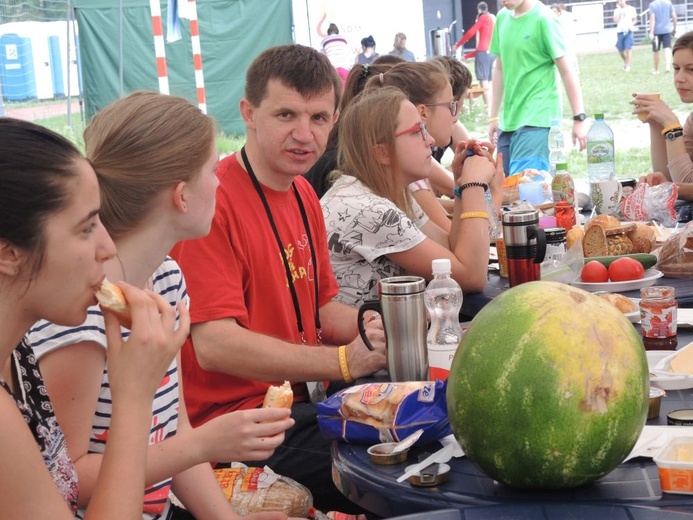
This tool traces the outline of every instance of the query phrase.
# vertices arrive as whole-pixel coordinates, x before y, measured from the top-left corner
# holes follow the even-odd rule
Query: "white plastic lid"
[[[451,274],[451,261],[448,259],[434,259],[432,262],[432,271],[433,275],[444,274]]]

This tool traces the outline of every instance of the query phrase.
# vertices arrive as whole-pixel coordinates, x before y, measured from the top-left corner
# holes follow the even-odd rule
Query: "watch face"
[[[586,119],[586,115],[583,113],[576,115],[572,118],[576,121],[583,121]]]
[[[672,141],[678,138],[683,136],[683,131],[681,130],[672,130],[674,131],[670,131],[665,134],[665,139],[669,141]]]

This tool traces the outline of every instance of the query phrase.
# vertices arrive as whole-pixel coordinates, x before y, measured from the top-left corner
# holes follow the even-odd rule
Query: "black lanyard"
[[[297,327],[303,343],[306,343],[298,297],[294,284],[289,262],[286,256],[279,233],[268,202],[260,184],[250,164],[244,146],[241,150],[241,155],[247,172],[254,185],[256,191],[262,202],[275,237],[284,266],[288,283],[290,290],[297,321]],[[318,344],[322,343],[321,334],[321,328],[319,312],[318,266],[307,214],[304,205],[295,184],[292,181],[292,188],[297,201],[308,240],[313,265],[314,281],[315,303],[315,324]]]

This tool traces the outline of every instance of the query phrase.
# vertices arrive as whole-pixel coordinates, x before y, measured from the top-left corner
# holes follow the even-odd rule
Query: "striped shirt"
[[[45,354],[66,346],[83,342],[94,342],[106,349],[107,345],[102,314],[98,306],[88,308],[87,319],[81,326],[72,328],[55,325],[44,320],[35,324],[27,335],[27,340],[39,360]],[[175,434],[177,429],[179,390],[179,377],[177,363],[174,359],[156,393],[153,403],[149,444],[155,444]],[[89,443],[89,453],[104,453],[112,411],[112,404],[107,369],[105,365]],[[172,306],[176,307],[179,300],[189,303],[184,279],[177,263],[168,257],[153,274],[153,291],[167,299]],[[169,493],[172,479],[168,478],[147,488],[145,493],[142,519],[147,520],[167,519],[170,507]],[[129,330],[122,329],[124,340],[129,336]],[[77,517],[83,518],[84,510],[78,512]]]

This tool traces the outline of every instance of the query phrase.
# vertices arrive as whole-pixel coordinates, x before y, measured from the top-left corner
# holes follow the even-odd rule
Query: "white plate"
[[[673,373],[669,371],[669,365],[667,362],[662,368],[657,368],[658,363],[666,357],[674,353],[674,351],[668,350],[662,351],[647,351],[646,354],[650,371],[651,371],[650,380],[653,385],[664,390],[676,390],[693,388],[693,375]],[[679,350],[679,352],[689,348],[693,348],[693,342]]]
[[[636,307],[636,311],[631,312],[629,313],[625,313],[625,316],[633,323],[639,323],[640,321],[640,312],[639,308],[640,298],[630,298],[630,300],[634,303]]]
[[[571,285],[590,292],[598,291],[617,292],[622,292],[640,289],[646,287],[653,285],[657,279],[663,276],[663,273],[655,269],[646,269],[643,278],[636,280],[617,282],[591,283],[583,282],[579,279],[572,281]]]

